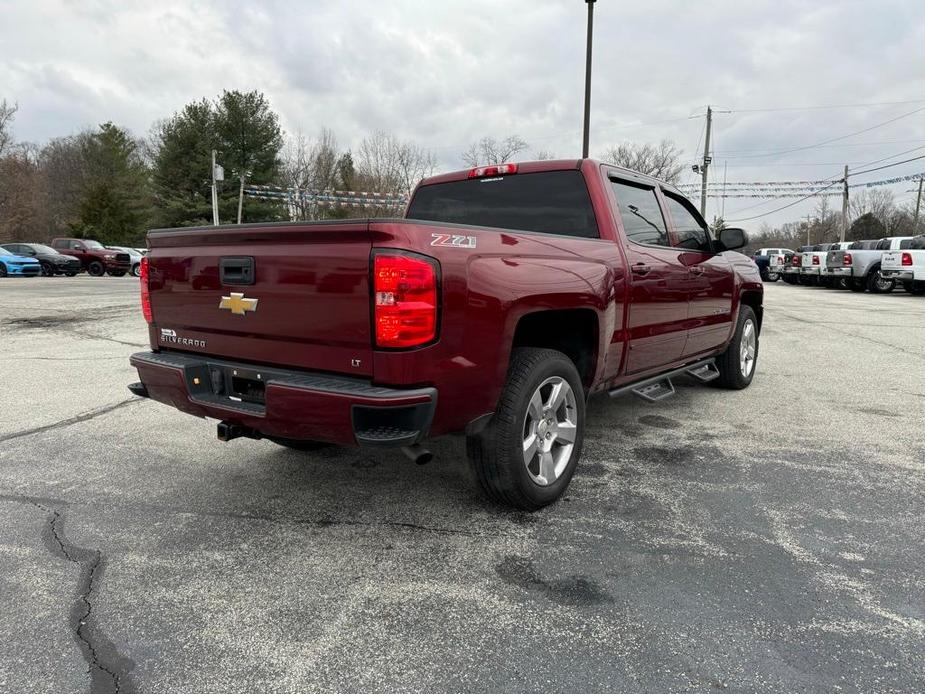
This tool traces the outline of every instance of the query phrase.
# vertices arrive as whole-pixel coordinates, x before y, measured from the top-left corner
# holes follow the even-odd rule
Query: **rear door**
[[[149,234],[149,260],[152,309],[158,346],[247,361],[366,376],[372,373],[369,267],[371,242],[366,221],[343,223],[308,223],[296,226],[245,226],[238,229],[198,230],[173,230]]]
[[[688,330],[683,356],[691,356],[714,349],[725,343],[731,329],[732,313],[732,299],[735,285],[734,274],[729,260],[722,253],[714,254],[707,224],[689,201],[670,191],[662,190],[672,223],[671,241],[680,252],[679,259],[688,269]]]
[[[627,323],[629,348],[626,363],[626,373],[631,374],[656,368],[680,359],[685,346],[690,272],[681,257],[684,253],[671,246],[667,226],[655,187],[644,179],[636,179],[610,174],[610,182],[616,201],[617,217],[622,228],[630,278],[630,292]]]

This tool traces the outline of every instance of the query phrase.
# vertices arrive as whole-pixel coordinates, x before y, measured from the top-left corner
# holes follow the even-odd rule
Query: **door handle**
[[[650,266],[643,263],[635,263],[631,268],[632,273],[636,275],[644,276],[650,272],[651,268]]]

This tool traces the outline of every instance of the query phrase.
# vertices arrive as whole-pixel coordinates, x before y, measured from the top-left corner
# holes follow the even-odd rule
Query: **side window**
[[[905,239],[907,240],[902,240],[899,245],[899,249],[903,250],[912,248],[912,239]]]
[[[676,238],[676,247],[710,253],[711,249],[706,225],[693,208],[689,202],[670,193],[664,192],[668,208],[675,226]]]
[[[664,246],[670,246],[665,222],[653,187],[645,186],[623,181],[611,180],[625,233],[630,241],[641,244]]]
[[[69,247],[72,249],[81,249],[85,246],[79,241],[74,240],[69,242]]]

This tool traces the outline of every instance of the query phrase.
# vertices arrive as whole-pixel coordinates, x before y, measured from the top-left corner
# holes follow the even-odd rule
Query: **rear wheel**
[[[96,277],[102,277],[105,273],[105,267],[102,262],[94,260],[87,265],[87,270],[90,275]]]
[[[883,278],[879,266],[872,269],[869,273],[867,279],[867,290],[873,293],[889,293],[893,291],[895,287],[895,280]]]
[[[771,282],[772,283],[777,282],[780,278],[780,274],[776,272],[771,272],[769,271],[767,275],[767,281]]]
[[[520,348],[513,351],[505,386],[494,416],[483,432],[467,438],[467,449],[470,462],[481,489],[492,499],[525,510],[535,510],[551,503],[561,496],[570,482],[581,453],[585,410],[584,390],[574,362],[560,352],[548,349]]]
[[[716,358],[716,365],[721,376],[715,381],[718,386],[730,389],[744,389],[750,384],[754,375],[758,354],[758,326],[755,314],[751,307],[743,304],[740,308],[736,329],[732,340],[724,353]]]
[[[137,263],[132,266],[131,271],[131,275],[135,277],[139,277],[140,275],[140,263]]]

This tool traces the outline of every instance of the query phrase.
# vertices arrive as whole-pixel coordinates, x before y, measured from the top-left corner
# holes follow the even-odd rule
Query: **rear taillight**
[[[374,307],[375,343],[377,347],[394,348],[405,348],[417,346],[433,341],[436,337],[437,321],[437,271],[435,262],[412,256],[386,253],[374,255]]]
[[[851,254],[846,252],[843,256],[843,265],[846,266],[851,266],[853,262],[853,259]]]
[[[519,166],[515,163],[506,164],[492,165],[473,168],[468,173],[468,178],[477,178],[499,176],[513,174],[517,173]]]
[[[784,257],[782,256],[777,256],[777,264],[780,265],[784,264]]]
[[[815,265],[820,265],[820,260],[819,256],[813,254],[812,259],[812,264]]]
[[[140,276],[141,298],[142,312],[147,323],[151,324],[153,321],[150,298],[149,281],[149,260],[147,256],[143,256],[140,262]]]
[[[794,256],[792,259],[792,265],[796,267],[800,267],[801,265],[801,257],[799,256]]]
[[[912,266],[913,262],[912,257],[910,253],[902,253],[901,264],[903,266]]]

